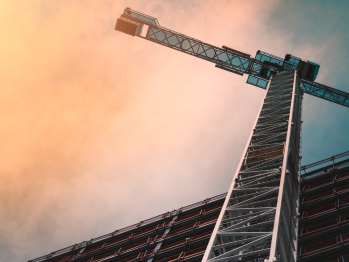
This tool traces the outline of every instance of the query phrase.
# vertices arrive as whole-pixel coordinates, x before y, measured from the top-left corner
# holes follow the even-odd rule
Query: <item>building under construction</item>
[[[152,42],[215,64],[217,68],[239,75],[248,74],[247,83],[266,90],[265,94],[248,140],[231,183],[201,261],[207,262],[230,261],[279,261],[296,262],[299,254],[302,259],[315,252],[313,244],[308,236],[301,239],[304,245],[300,254],[297,247],[299,218],[303,221],[315,219],[315,215],[307,218],[298,216],[304,207],[300,205],[299,199],[300,193],[308,195],[313,191],[302,193],[300,177],[302,114],[303,95],[308,94],[349,108],[349,94],[325,85],[314,82],[319,72],[319,64],[288,54],[284,58],[258,50],[254,58],[249,54],[224,45],[219,47],[161,26],[157,18],[126,8],[117,21],[115,29],[120,32]],[[182,254],[183,259],[192,259]],[[338,203],[334,206],[337,208],[342,204]],[[314,201],[309,207],[316,205]]]
[[[215,262],[246,261],[260,262],[333,261],[348,261],[347,246],[349,239],[349,207],[349,190],[349,176],[346,158],[341,162],[335,161],[349,154],[349,152],[300,168],[303,94],[308,94],[349,108],[349,94],[325,85],[314,82],[318,74],[320,65],[288,54],[283,58],[258,50],[254,58],[251,55],[226,46],[218,47],[161,26],[157,19],[126,7],[116,24],[116,30],[193,56],[215,64],[216,67],[238,75],[248,74],[247,83],[266,90],[265,94],[248,140],[227,193],[153,218],[121,230],[58,251],[32,261],[62,262],[73,261],[89,262],[100,261],[203,261]]]
[[[301,177],[300,210],[299,217],[298,244],[298,261],[321,261],[340,262],[349,261],[349,163],[349,159],[341,160],[345,156],[349,155],[349,151],[337,156],[338,162],[326,166],[321,168],[315,168],[319,165],[323,165],[326,160],[303,167],[303,171],[311,170],[310,172],[304,173]],[[328,158],[327,162],[334,161],[336,157]]]
[[[201,261],[202,259],[226,196],[225,193],[179,209],[159,215],[139,223],[81,243],[76,244],[30,261],[31,262],[69,262],[74,261],[79,262],[124,261],[164,262],[185,261]],[[302,167],[300,202],[300,207],[298,231],[298,251],[297,258],[298,262],[318,261],[341,262],[349,260],[349,151],[333,157]],[[242,246],[246,242],[245,238],[235,242]],[[230,260],[233,261],[250,261],[249,257],[241,260]],[[259,250],[254,250],[257,254]]]

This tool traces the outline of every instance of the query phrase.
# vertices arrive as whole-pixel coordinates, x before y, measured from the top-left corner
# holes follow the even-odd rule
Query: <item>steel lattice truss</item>
[[[162,27],[158,28],[150,27],[145,38],[154,42],[203,59],[214,63],[220,68],[242,75],[245,73],[248,74],[257,75],[263,67],[262,63],[254,59],[251,59],[249,55],[242,53],[235,52],[231,50],[223,48],[220,48],[193,38],[175,32]]]
[[[317,97],[333,102],[344,106],[349,107],[349,94],[345,92],[326,86],[318,83],[305,80],[301,80],[301,88],[305,93],[310,94]]]
[[[293,71],[297,67],[290,61],[284,61],[284,59],[270,54],[264,53],[268,56],[263,55],[263,52],[256,54],[256,58],[252,58],[249,54],[224,46],[220,48],[202,41],[168,29],[163,27],[158,23],[157,19],[138,12],[127,7],[117,23],[116,30],[139,37],[176,50],[211,62],[216,64],[216,67],[241,75],[247,74],[254,79],[246,82],[259,87],[265,89],[272,73],[276,74],[282,71]],[[314,82],[300,79],[303,92],[344,106],[349,107],[349,94],[345,92]],[[148,25],[146,36],[141,36],[143,25]]]
[[[248,146],[240,167],[235,177],[212,236],[203,261],[236,261],[242,259],[246,261],[263,261],[268,258],[280,258],[284,261],[296,261],[296,248],[297,222],[296,218],[299,187],[298,175],[299,171],[300,127],[301,102],[302,98],[299,83],[293,72],[284,72],[272,78],[270,85]]]
[[[276,72],[280,70],[266,65],[250,57],[243,53],[234,52],[233,50],[224,48],[219,48],[201,41],[172,31],[162,27],[161,28],[149,27],[147,34],[144,38],[151,41],[194,56],[211,62],[215,63],[216,67],[241,75],[245,73],[251,75],[258,77],[259,84],[258,87],[266,86],[270,75],[263,79],[259,77],[260,71],[264,68],[275,71]],[[314,82],[301,79],[301,88],[303,92],[344,106],[349,107],[349,94],[345,92]]]
[[[258,50],[254,58],[243,52],[224,46],[220,48],[160,26],[157,19],[127,8],[118,20],[115,29],[130,35],[137,36],[150,41],[205,60],[215,63],[216,67],[241,75],[248,74],[247,83],[267,90],[264,102],[242,159],[231,186],[202,261],[263,261],[267,259],[271,261],[296,261],[297,247],[297,223],[300,168],[301,114],[303,92],[344,106],[349,107],[349,94],[345,92],[314,82],[320,66],[315,63],[287,54],[284,59]],[[144,25],[147,26],[146,34],[141,34]]]

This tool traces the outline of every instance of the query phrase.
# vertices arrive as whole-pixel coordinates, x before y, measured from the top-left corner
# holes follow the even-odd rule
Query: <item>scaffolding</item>
[[[76,244],[30,261],[31,262],[69,262],[74,261],[78,262],[125,261],[163,262],[174,261],[201,261],[225,199],[226,194],[222,194],[203,201],[165,213],[130,226],[90,240]],[[298,239],[298,249],[297,262],[313,261],[326,262],[338,262],[349,261],[349,207],[348,203],[349,191],[349,157],[343,160],[344,156],[349,156],[349,151],[333,157],[302,167],[304,173],[301,177],[300,190],[300,205]],[[243,244],[244,240],[235,243]],[[341,161],[335,163],[337,159]]]
[[[225,198],[226,194],[222,194],[205,200],[140,222],[136,224],[87,241],[76,244],[30,261],[28,262],[66,262],[70,261],[79,262],[122,261],[145,261],[149,262],[182,261],[200,261],[205,250]]]
[[[349,158],[336,163],[333,160],[348,156],[349,151],[301,168],[305,172],[301,177],[300,208],[299,221],[298,244],[298,261],[302,262],[313,261],[321,261],[340,262],[349,261],[349,164]],[[318,168],[307,173],[307,169],[314,169],[314,166]],[[334,162],[329,165],[328,162]]]

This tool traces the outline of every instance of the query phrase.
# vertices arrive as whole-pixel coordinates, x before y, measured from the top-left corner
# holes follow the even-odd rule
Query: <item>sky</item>
[[[253,55],[260,50],[282,57],[287,53],[319,63],[321,67],[316,81],[349,93],[349,82],[347,78],[349,53],[347,45],[349,36],[347,27],[349,6],[348,1],[172,1],[168,0],[68,1],[23,1],[15,0],[0,2],[0,80],[0,261],[27,261],[79,242],[99,236],[163,213],[227,191],[255,119],[265,91],[245,83],[247,76],[242,77],[216,68],[211,63],[114,30],[115,22],[126,6],[157,18],[162,26],[218,46],[227,45]],[[349,109],[305,94],[303,107],[302,164],[307,164],[349,150]]]

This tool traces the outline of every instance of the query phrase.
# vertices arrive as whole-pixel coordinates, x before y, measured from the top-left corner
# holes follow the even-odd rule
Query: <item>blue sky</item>
[[[306,43],[316,47],[328,44],[329,46],[324,50],[323,54],[313,57],[312,52],[301,58],[314,61],[320,64],[320,71],[317,80],[315,81],[344,91],[349,92],[349,79],[347,78],[349,53],[348,43],[349,37],[347,25],[348,2],[344,1],[288,1],[284,1],[279,6],[270,16],[271,29],[281,30],[284,32],[289,32],[293,36],[290,40],[294,49],[288,51],[297,56],[297,46]],[[346,108],[312,97],[305,95],[303,115],[304,115],[303,136],[303,155],[302,164],[310,163],[349,150],[349,112]]]
[[[0,261],[26,261],[81,241],[105,234],[179,207],[184,206],[227,191],[246,143],[265,91],[245,83],[247,76],[240,76],[215,68],[213,64],[153,43],[114,31],[115,22],[126,6],[158,18],[161,25],[168,28],[218,46],[226,45],[254,55],[258,49],[282,57],[288,53],[321,64],[317,82],[349,92],[348,67],[348,18],[349,4],[345,1],[219,1],[179,1],[161,0],[141,1],[137,0],[109,1],[56,1],[34,0],[27,3],[17,0],[0,3],[1,38],[3,47],[0,51],[0,73],[2,77],[0,92],[0,149],[2,160],[0,171]],[[349,109],[305,94],[303,112],[303,165],[349,150]]]

